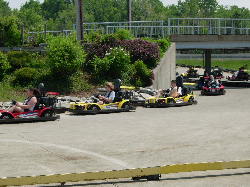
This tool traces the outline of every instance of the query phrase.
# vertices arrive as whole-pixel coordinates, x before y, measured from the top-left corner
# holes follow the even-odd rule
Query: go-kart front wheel
[[[194,97],[191,96],[188,101],[189,102],[194,102]]]
[[[88,109],[89,110],[100,110],[100,108],[99,107],[95,105],[91,105]]]
[[[122,108],[130,108],[130,106],[128,102],[124,103],[123,102]]]
[[[2,113],[2,116],[1,114],[0,119],[13,119],[13,116],[11,114],[7,113]]]
[[[46,110],[42,113],[41,117],[51,117],[52,115],[52,114],[51,110]]]

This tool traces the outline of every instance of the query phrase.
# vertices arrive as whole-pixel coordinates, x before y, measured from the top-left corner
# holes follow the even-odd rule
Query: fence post
[[[44,38],[46,41],[46,34],[47,28],[47,24],[45,22],[44,27]]]
[[[4,25],[2,26],[3,34],[3,47],[5,47],[5,36],[4,29]]]
[[[21,28],[21,36],[22,42],[22,46],[24,46],[24,25],[22,23]]]

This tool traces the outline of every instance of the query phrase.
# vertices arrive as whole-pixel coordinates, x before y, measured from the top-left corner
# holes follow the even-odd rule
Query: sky
[[[224,6],[228,5],[231,6],[235,5],[239,7],[240,8],[244,7],[249,9],[250,11],[250,1],[248,0],[218,0],[216,1],[220,4],[218,5],[224,5]],[[11,9],[15,8],[20,9],[20,6],[26,2],[26,0],[5,0],[3,1],[9,2],[9,6]],[[178,4],[178,0],[160,0],[162,1],[164,6],[170,5],[173,4],[177,5]],[[43,4],[44,0],[39,0],[41,4],[42,2]]]

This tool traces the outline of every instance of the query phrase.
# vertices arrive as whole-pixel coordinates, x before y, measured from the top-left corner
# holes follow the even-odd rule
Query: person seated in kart
[[[156,100],[157,102],[158,98],[163,97],[178,97],[182,94],[182,90],[180,86],[177,91],[176,80],[172,80],[171,83],[171,88],[167,90],[159,89],[157,93]]]
[[[13,106],[8,108],[8,109],[4,110],[6,111],[11,112],[24,112],[33,111],[35,106],[37,102],[37,98],[35,98],[41,94],[39,90],[35,88],[30,87],[30,88],[27,89],[27,96],[28,96],[25,100],[23,104],[19,103],[14,101]]]
[[[210,75],[210,80],[208,82],[208,87],[211,88],[219,88],[219,81],[214,79],[214,76],[212,75]]]
[[[99,105],[105,104],[112,103],[115,97],[115,92],[113,91],[114,87],[112,83],[111,82],[107,82],[105,85],[105,88],[107,92],[106,92],[104,96],[100,95],[96,96],[100,99],[99,100],[97,103]]]

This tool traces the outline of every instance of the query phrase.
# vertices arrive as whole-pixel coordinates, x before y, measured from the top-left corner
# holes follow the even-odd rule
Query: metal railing
[[[106,34],[115,33],[122,28],[125,29],[130,30],[134,37],[147,37],[160,36],[164,37],[168,35],[250,35],[250,19],[240,19],[218,18],[169,18],[167,22],[161,21],[142,21],[120,22],[111,22],[89,23],[83,23],[84,33],[88,34],[93,31],[99,30],[103,34],[108,33]],[[50,33],[57,34],[63,33],[67,36],[71,31],[76,31],[76,24],[73,24],[73,30],[51,31],[46,31],[46,33]],[[37,33],[38,32],[28,32],[31,34]],[[38,33],[44,33],[43,31]]]
[[[219,18],[169,18],[168,21],[168,35],[189,35],[187,34],[194,35],[249,35],[250,33],[250,19],[239,19]]]

